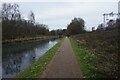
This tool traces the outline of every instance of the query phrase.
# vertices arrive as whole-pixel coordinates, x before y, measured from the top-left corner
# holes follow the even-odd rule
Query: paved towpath
[[[75,55],[71,46],[70,40],[66,37],[64,40],[64,41],[60,47],[51,61],[48,65],[47,67],[41,76],[41,78],[82,78],[82,76],[80,68],[78,63],[77,62]]]

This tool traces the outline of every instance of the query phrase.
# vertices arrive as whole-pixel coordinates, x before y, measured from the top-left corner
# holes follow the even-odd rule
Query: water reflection
[[[3,66],[2,64],[2,77],[5,78],[10,78],[15,77],[17,73],[23,70],[28,67],[31,63],[37,60],[47,51],[52,47],[59,41],[61,40],[59,39],[55,39],[57,40],[50,40],[42,41],[38,42],[26,43],[23,44],[23,43],[8,45],[3,45],[2,62]]]

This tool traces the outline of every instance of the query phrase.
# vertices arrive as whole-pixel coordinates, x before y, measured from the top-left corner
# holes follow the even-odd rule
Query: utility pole
[[[105,28],[105,24],[106,16],[107,14],[103,14],[103,20],[104,26]]]
[[[120,20],[120,0],[118,3],[118,17]]]

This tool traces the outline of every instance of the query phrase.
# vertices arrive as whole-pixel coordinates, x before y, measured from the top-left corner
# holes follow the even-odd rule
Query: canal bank
[[[3,47],[3,52],[2,59],[3,65],[2,69],[3,67],[3,72],[2,77],[5,78],[10,78],[15,77],[16,74],[22,71],[29,66],[36,61],[46,52],[50,49],[62,39],[52,39],[50,40],[46,40],[38,41],[30,42],[22,43],[8,44],[10,45],[4,44]]]
[[[29,66],[29,67],[17,74],[16,78],[38,78],[40,74],[41,76],[42,73],[45,69],[47,65],[48,63],[49,65],[49,63],[53,57],[60,46],[62,44],[63,40],[63,39],[59,42],[49,50],[41,57],[35,62]]]
[[[36,37],[29,37],[19,38],[6,40],[2,40],[2,44],[8,44],[15,43],[19,43],[30,42],[44,40],[53,39],[60,38],[60,36],[40,36]]]

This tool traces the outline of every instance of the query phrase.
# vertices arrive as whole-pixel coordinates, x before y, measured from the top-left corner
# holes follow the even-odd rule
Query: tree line
[[[48,35],[47,36],[53,35],[56,36],[58,35],[61,36],[65,35],[63,36],[68,36],[72,35],[79,34],[87,32],[89,32],[85,30],[85,23],[84,19],[80,18],[76,18],[72,19],[70,23],[67,25],[67,29],[60,29],[49,31],[48,26],[44,24],[39,24],[35,22],[35,16],[33,12],[31,11],[29,15],[29,20],[24,20],[26,19],[22,18],[22,14],[20,13],[19,6],[18,4],[3,3],[2,6],[2,27],[3,25],[2,30],[2,40],[14,39],[16,38],[33,37]],[[105,30],[109,30],[115,27],[120,23],[120,19],[115,20],[117,21],[111,20],[109,20],[108,24],[107,22],[107,26],[106,28],[102,25],[104,24],[99,24],[97,30],[95,31],[99,31],[105,29]]]
[[[84,26],[85,28],[85,21],[81,18],[74,18],[71,22],[67,27],[67,29],[60,29],[49,31],[48,26],[44,24],[37,24],[35,21],[35,16],[33,12],[31,11],[29,15],[29,20],[24,20],[26,19],[22,18],[22,14],[20,13],[19,6],[18,4],[4,3],[2,5],[2,27],[3,25],[2,30],[2,40],[14,39],[17,38],[32,37],[47,35],[50,35],[48,36],[52,35],[57,36],[57,35],[61,36],[65,35],[63,36],[69,35],[67,36],[81,33],[84,33],[85,31]]]
[[[75,19],[71,20],[70,24],[67,25],[67,34],[68,36],[73,35],[87,33],[85,32],[90,32],[90,31],[85,30],[85,23],[84,19],[80,18],[73,18]],[[107,22],[106,26],[102,23],[98,25],[97,29],[95,30],[94,26],[93,28],[92,26],[92,30],[91,33],[93,31],[106,31],[116,29],[120,30],[119,27],[120,29],[119,25],[120,27],[120,19],[118,18],[115,20],[111,19]]]
[[[18,4],[4,3],[2,5],[2,11],[1,9],[2,15],[2,40],[14,39],[17,38],[32,37],[44,35],[50,35],[50,33],[47,25],[43,24],[39,24],[35,23],[35,16],[33,12],[31,11],[29,15],[29,20],[26,20],[20,16],[22,16],[21,12],[20,14],[19,6]]]

